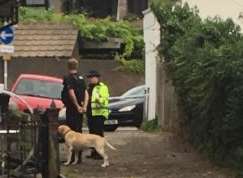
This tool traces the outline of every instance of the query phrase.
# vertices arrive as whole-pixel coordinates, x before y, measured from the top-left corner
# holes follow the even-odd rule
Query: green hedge
[[[118,68],[119,71],[128,72],[139,74],[143,74],[145,71],[145,64],[143,60],[135,60],[137,59],[130,60],[120,59],[116,61],[121,65]]]
[[[186,4],[180,5],[172,3],[154,1],[152,8],[156,15],[161,25],[161,39],[160,54],[165,57],[168,67],[168,71],[171,75],[177,92],[181,98],[187,117],[186,123],[190,132],[190,139],[200,150],[205,151],[209,154],[210,158],[222,163],[226,163],[242,170],[243,160],[243,49],[243,38],[239,26],[235,25],[231,19],[224,20],[217,18],[203,20],[199,17],[197,9],[192,9]]]
[[[125,21],[120,21],[116,22],[109,18],[103,19],[99,19],[89,18],[83,14],[75,14],[65,15],[56,13],[51,10],[46,10],[42,8],[31,8],[21,7],[19,12],[20,16],[20,21],[23,22],[63,22],[67,22],[71,23],[79,29],[81,37],[85,39],[99,41],[106,41],[109,37],[121,38],[124,42],[125,46],[123,52],[122,57],[129,59],[130,58],[143,59],[144,51],[144,44],[143,39],[142,32],[135,28],[131,26],[129,22]]]

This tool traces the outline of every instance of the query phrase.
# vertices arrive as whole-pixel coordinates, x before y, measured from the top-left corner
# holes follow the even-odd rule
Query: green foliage
[[[120,65],[118,69],[120,71],[130,72],[132,73],[143,74],[145,69],[145,64],[143,60],[135,60],[137,59],[130,60],[120,59],[116,61],[120,64]]]
[[[143,130],[146,132],[156,132],[160,131],[160,127],[158,123],[158,118],[155,118],[155,119],[143,122],[142,129]]]
[[[131,57],[134,58],[139,58],[139,59],[143,58],[143,54],[144,46],[142,34],[141,32],[133,27],[126,21],[120,21],[116,22],[111,20],[110,18],[102,19],[92,19],[83,14],[76,14],[64,15],[55,13],[51,10],[47,10],[40,8],[41,9],[32,8],[28,8],[20,7],[20,21],[25,22],[67,22],[71,23],[79,29],[81,37],[85,39],[99,41],[105,41],[109,38],[121,38],[125,45],[123,52],[122,57],[127,58]]]
[[[27,22],[25,23],[32,22],[58,22],[62,21],[63,18],[61,14],[56,14],[52,11],[54,10],[46,10],[43,8],[32,8],[22,7],[20,8],[19,9],[19,17],[21,22]]]
[[[140,17],[138,15],[129,13],[128,15],[124,17],[124,20],[126,20],[130,22],[136,21],[140,19]]]
[[[188,118],[186,122],[189,128],[192,142],[196,145],[203,151],[207,151],[212,159],[219,161],[221,163],[227,163],[237,168],[242,169],[243,159],[243,50],[243,38],[240,32],[239,26],[235,25],[231,19],[223,20],[219,18],[207,19],[203,21],[199,17],[196,9],[190,9],[187,4],[182,5],[168,4],[166,3],[159,6],[152,5],[153,10],[158,18],[162,28],[160,52],[166,59],[169,71],[172,77],[177,92],[181,98]]]

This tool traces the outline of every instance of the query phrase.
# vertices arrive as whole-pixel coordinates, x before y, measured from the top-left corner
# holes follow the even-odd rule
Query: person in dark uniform
[[[72,58],[68,60],[68,75],[64,76],[63,83],[62,100],[66,108],[66,124],[73,130],[77,132],[82,132],[83,118],[83,113],[86,112],[87,108],[88,100],[88,93],[86,88],[86,84],[84,78],[80,75],[78,73],[78,62],[76,59]],[[79,153],[79,162],[81,162],[81,153]],[[72,156],[72,162],[74,158],[74,153]]]
[[[104,137],[104,122],[108,117],[109,113],[108,109],[109,93],[108,87],[102,82],[100,80],[100,75],[98,71],[92,70],[87,75],[87,76],[89,83],[88,89],[89,99],[87,110],[88,125],[90,134],[95,134]],[[91,153],[92,154],[86,157],[90,158],[97,159],[102,159],[102,157],[93,149]]]

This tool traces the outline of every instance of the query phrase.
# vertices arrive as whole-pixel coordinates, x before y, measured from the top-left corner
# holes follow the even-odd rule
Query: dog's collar
[[[70,129],[64,133],[63,135],[65,138],[66,134],[67,134],[72,130]]]

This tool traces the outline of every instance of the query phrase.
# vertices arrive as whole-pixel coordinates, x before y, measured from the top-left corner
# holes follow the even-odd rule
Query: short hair
[[[78,59],[77,61],[75,58],[70,58],[68,61],[68,69],[71,70],[77,70],[79,65]]]

